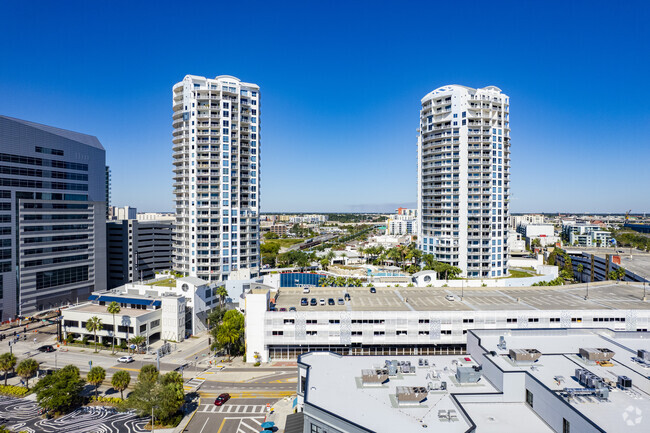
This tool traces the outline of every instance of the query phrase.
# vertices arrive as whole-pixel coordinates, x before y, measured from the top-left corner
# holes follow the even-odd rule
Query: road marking
[[[114,367],[108,367],[111,369],[125,370],[126,371],[140,372],[140,369],[136,369],[123,367],[116,367],[112,366]]]
[[[226,421],[226,419],[225,417],[222,421],[222,422],[218,430],[217,429],[217,433],[221,433],[222,430]]]
[[[199,433],[202,433],[209,420],[209,418],[207,419],[206,420],[203,427],[201,429]]]

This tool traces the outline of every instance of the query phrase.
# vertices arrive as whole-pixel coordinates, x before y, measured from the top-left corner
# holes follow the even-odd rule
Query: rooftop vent
[[[389,377],[387,369],[365,369],[361,371],[362,384],[380,385],[388,381]]]
[[[398,386],[396,389],[396,395],[398,403],[419,403],[426,399],[428,390],[424,387],[415,387]]]
[[[607,361],[613,358],[615,353],[609,349],[605,348],[580,348],[579,353],[582,358],[591,361]]]
[[[536,349],[509,349],[509,357],[513,360],[517,362],[535,362],[540,358],[542,354]]]
[[[650,351],[646,350],[638,350],[637,353],[637,357],[641,360],[647,363],[650,363]]]

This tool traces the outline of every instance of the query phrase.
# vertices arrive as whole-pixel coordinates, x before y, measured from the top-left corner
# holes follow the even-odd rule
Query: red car
[[[222,393],[216,398],[214,404],[217,406],[222,406],[227,401],[230,399],[230,395],[227,393]]]

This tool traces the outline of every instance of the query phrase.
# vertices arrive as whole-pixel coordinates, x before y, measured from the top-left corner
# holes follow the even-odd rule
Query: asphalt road
[[[184,431],[188,433],[257,433],[261,431],[261,423],[264,422],[267,411],[266,404],[272,404],[279,399],[275,398],[232,398],[220,407],[214,406],[214,398],[201,398],[199,408]]]

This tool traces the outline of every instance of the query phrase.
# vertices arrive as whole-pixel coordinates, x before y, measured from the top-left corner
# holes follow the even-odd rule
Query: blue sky
[[[451,2],[301,1],[205,3],[92,1],[68,2],[6,2],[0,27],[3,49],[0,58],[0,113],[95,135],[107,149],[107,161],[113,172],[113,205],[132,205],[143,211],[172,210],[171,88],[187,74],[210,76],[230,74],[261,85],[262,211],[385,211],[416,202],[416,141],[420,99],[428,92],[447,83],[479,87],[496,85],[511,97],[513,212],[548,211],[650,212],[650,88],[650,7],[647,2],[552,1]]]

